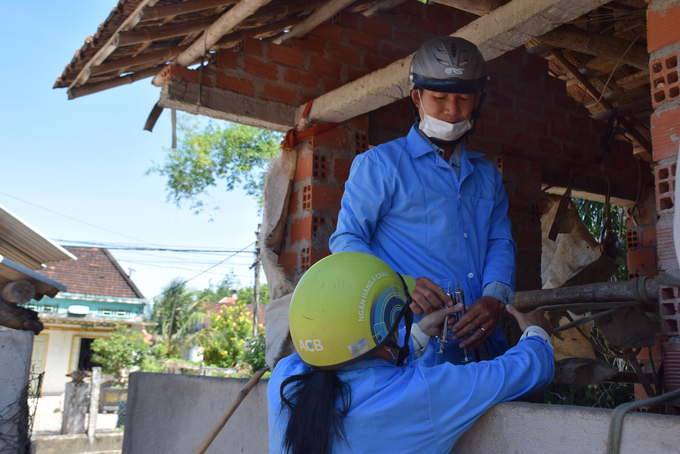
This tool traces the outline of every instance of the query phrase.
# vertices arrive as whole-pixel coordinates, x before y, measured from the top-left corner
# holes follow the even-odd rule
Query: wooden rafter
[[[581,29],[574,25],[563,25],[539,37],[540,40],[555,46],[585,53],[590,55],[607,57],[617,61],[620,59],[624,63],[647,72],[649,68],[649,55],[644,45],[636,43],[632,44],[629,41],[602,34],[589,33]]]
[[[152,6],[159,0],[143,0],[137,7],[121,24],[116,31],[96,53],[84,66],[73,80],[68,89],[70,97],[70,92],[75,86],[84,84],[87,80],[87,73],[89,68],[94,65],[97,65],[105,61],[108,56],[116,49],[119,38],[119,33],[123,30],[134,27],[141,20],[141,12],[148,6]]]
[[[191,13],[205,10],[234,4],[238,2],[238,0],[198,0],[161,7],[150,8],[144,11],[141,20],[141,22],[168,18],[183,14]]]
[[[472,13],[479,16],[483,16],[509,2],[506,0],[431,0],[435,3],[438,3],[450,7]]]
[[[91,67],[89,75],[91,77],[110,72],[121,70],[140,65],[157,62],[161,60],[165,62],[175,58],[184,48],[178,47],[179,48],[166,49],[141,55],[139,56],[115,61],[96,66]]]
[[[274,40],[274,43],[279,44],[288,39],[304,36],[319,25],[327,20],[350,4],[356,0],[332,0],[323,6],[287,33]]]
[[[208,18],[200,19],[178,24],[155,28],[147,28],[129,31],[120,33],[118,46],[125,46],[183,36],[197,32],[201,32],[207,29],[211,24],[215,22],[215,18],[210,17]]]
[[[553,55],[558,62],[578,81],[593,98],[598,99],[600,103],[605,109],[610,110],[614,108],[613,104],[606,99],[602,97],[585,76],[580,73],[577,67],[572,64],[559,50],[553,50]],[[646,152],[641,154],[643,159],[649,162],[653,162],[652,155],[652,147],[648,140],[625,118],[620,118],[621,123],[628,132]]]

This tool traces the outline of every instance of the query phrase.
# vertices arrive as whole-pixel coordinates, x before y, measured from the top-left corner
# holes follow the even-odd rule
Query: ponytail
[[[338,377],[336,371],[324,371],[314,370],[310,372],[289,377],[283,381],[280,392],[282,404],[281,412],[288,412],[288,422],[285,432],[283,443],[284,452],[295,454],[330,454],[333,442],[336,437],[342,442],[347,442],[343,421],[351,406],[351,388]],[[336,401],[339,405],[336,409]]]

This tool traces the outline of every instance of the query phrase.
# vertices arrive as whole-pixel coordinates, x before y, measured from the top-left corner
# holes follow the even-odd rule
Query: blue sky
[[[157,175],[145,176],[145,171],[155,163],[160,163],[171,140],[170,112],[164,111],[152,133],[142,130],[147,117],[160,95],[160,89],[151,85],[150,79],[69,101],[65,89],[51,89],[54,83],[76,51],[107,17],[117,0],[55,2],[42,0],[36,3],[7,2],[0,17],[0,36],[5,45],[0,81],[0,124],[2,128],[0,179],[0,203],[42,233],[61,243],[84,242],[241,249],[251,244],[260,218],[255,202],[240,191],[228,193],[221,188],[211,191],[212,200],[221,206],[220,211],[194,215],[188,205],[180,207],[168,202],[163,179]],[[111,250],[124,269],[134,268],[132,278],[147,298],[153,297],[174,277],[190,278],[230,255],[131,252]],[[253,272],[247,268],[253,261],[252,255],[240,254],[188,283],[195,288],[205,288],[210,278],[215,283],[232,270],[243,285],[252,285]]]

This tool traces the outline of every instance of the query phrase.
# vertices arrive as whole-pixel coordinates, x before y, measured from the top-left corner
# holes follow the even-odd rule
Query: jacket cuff
[[[489,296],[497,299],[503,303],[507,305],[514,299],[514,292],[512,288],[508,285],[499,281],[492,281],[484,286],[482,296]]]

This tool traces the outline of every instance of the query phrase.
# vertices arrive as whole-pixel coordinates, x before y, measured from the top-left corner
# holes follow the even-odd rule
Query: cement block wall
[[[134,373],[130,379],[128,410],[122,454],[186,453],[194,451],[221,415],[246,384],[246,380],[160,374]],[[472,453],[573,454],[600,454],[606,451],[611,410],[521,403],[503,403],[494,407],[477,421],[452,450],[452,454]],[[268,434],[266,392],[268,381],[262,380],[249,394],[206,453],[268,453]],[[680,431],[680,417],[639,413],[630,413],[624,420],[621,454],[653,453],[657,454],[677,453],[677,435]]]
[[[150,454],[191,453],[197,448],[210,430],[246,384],[247,380],[166,374],[132,373],[130,377],[123,449],[124,454]],[[266,397],[267,381],[261,381],[250,393],[205,453],[216,454],[242,453],[260,454],[268,452],[268,430]]]

